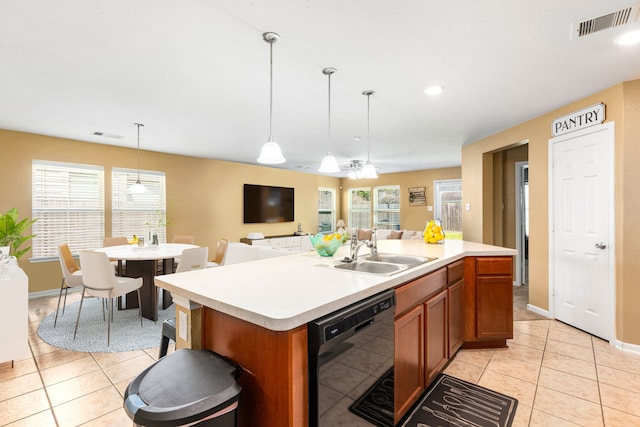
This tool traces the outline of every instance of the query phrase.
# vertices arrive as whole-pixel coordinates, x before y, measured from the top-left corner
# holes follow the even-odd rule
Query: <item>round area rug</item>
[[[82,309],[75,341],[73,337],[80,302],[71,303],[66,307],[63,315],[61,306],[56,326],[53,327],[56,312],[55,311],[42,320],[38,328],[38,334],[41,339],[50,345],[63,349],[84,352],[120,352],[147,349],[160,346],[162,327],[162,322],[169,318],[175,317],[175,305],[171,305],[166,310],[159,309],[157,323],[143,317],[141,327],[138,309],[114,310],[114,320],[111,326],[110,343],[107,347],[107,322],[103,320],[103,313],[101,307],[101,300],[97,298],[85,298]]]

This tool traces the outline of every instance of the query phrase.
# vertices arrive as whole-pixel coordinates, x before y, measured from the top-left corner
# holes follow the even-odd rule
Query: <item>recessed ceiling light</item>
[[[635,31],[630,31],[622,34],[614,39],[614,43],[623,46],[627,46],[634,45],[640,43],[640,30],[633,30]]]
[[[433,85],[424,90],[425,94],[432,96],[434,96],[438,95],[442,93],[444,89],[444,87],[439,85]]]

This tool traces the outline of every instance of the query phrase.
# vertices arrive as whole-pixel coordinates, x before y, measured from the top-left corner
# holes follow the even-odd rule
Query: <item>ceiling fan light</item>
[[[370,161],[367,161],[367,162],[362,169],[361,176],[363,178],[367,179],[371,179],[378,178],[378,176],[373,165]]]
[[[350,170],[347,175],[348,178],[353,179],[357,179],[356,172],[354,170]]]
[[[257,161],[263,164],[281,164],[287,161],[286,160],[283,155],[280,146],[276,142],[271,139],[269,139],[263,146]]]
[[[320,167],[318,171],[322,173],[335,173],[340,172],[340,167],[339,169],[338,163],[336,159],[329,151],[326,156],[323,157]]]

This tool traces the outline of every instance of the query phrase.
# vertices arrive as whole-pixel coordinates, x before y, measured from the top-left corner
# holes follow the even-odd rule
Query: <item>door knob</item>
[[[598,242],[600,243],[596,243],[595,246],[598,249],[605,249],[607,245],[603,242]]]

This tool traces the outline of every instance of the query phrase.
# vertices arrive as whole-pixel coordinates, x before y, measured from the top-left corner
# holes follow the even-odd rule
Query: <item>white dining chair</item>
[[[74,332],[74,339],[76,338],[83,302],[85,295],[107,299],[107,322],[108,326],[107,339],[108,347],[110,344],[110,327],[113,320],[113,299],[126,294],[130,292],[137,291],[141,326],[142,328],[142,318],[140,289],[143,282],[142,278],[119,277],[115,275],[113,267],[105,253],[101,252],[84,251],[80,253],[80,261],[82,266],[83,276],[83,288],[78,315]]]
[[[200,247],[198,248],[194,248],[184,249],[181,254],[179,263],[176,269],[176,273],[205,268],[207,264],[208,252],[208,247]]]
[[[73,258],[70,250],[68,244],[63,244],[58,247],[59,260],[63,276],[61,282],[59,296],[54,323],[54,328],[56,327],[59,310],[63,291],[64,291],[63,314],[65,310],[68,288],[79,287],[83,286],[83,280],[81,268],[76,263]]]
[[[207,267],[208,247],[201,247],[199,248],[192,248],[183,250],[180,259],[176,272],[177,273],[201,269]],[[161,342],[159,352],[159,358],[163,357],[167,354],[169,341],[173,339],[174,343],[176,339],[176,318],[171,318],[163,321],[162,329]]]

